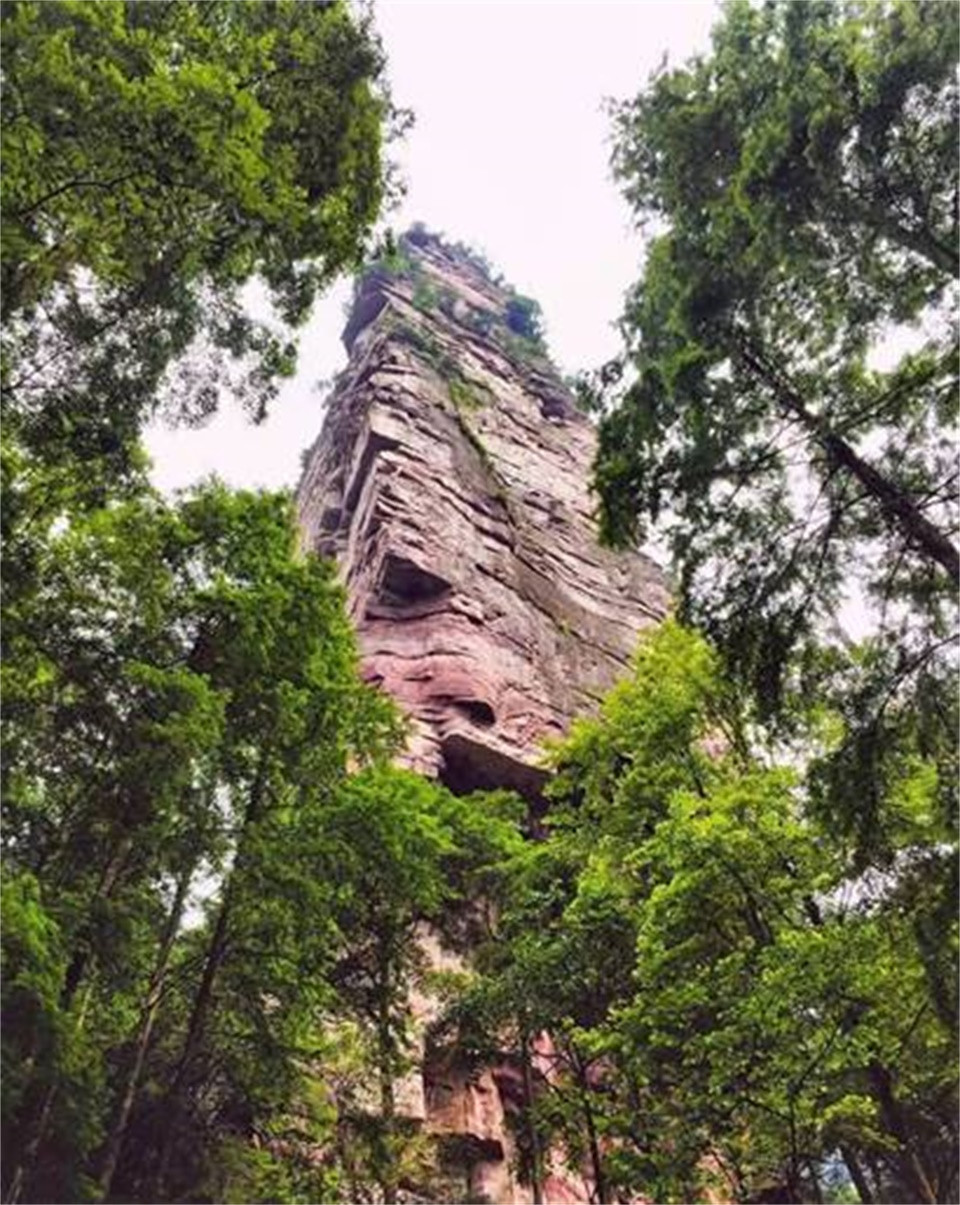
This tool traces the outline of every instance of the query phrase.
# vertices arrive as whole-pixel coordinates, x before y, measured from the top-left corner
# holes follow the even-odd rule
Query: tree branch
[[[796,417],[815,441],[822,447],[832,462],[854,476],[878,504],[886,517],[904,532],[914,545],[930,559],[941,565],[955,585],[960,585],[960,554],[950,540],[922,514],[913,501],[896,484],[866,461],[819,416],[808,408],[805,401],[792,384],[742,332],[734,332],[737,355],[750,373],[771,391],[785,412]]]

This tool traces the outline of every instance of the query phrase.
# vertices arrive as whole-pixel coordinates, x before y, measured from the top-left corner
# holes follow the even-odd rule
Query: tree
[[[862,876],[846,841],[819,820],[808,785],[812,756],[787,768],[759,755],[756,727],[704,641],[670,621],[640,645],[632,674],[605,697],[598,718],[582,721],[556,750],[547,839],[514,858],[493,938],[479,961],[481,977],[461,1007],[461,1040],[502,1044],[524,1016],[551,1065],[526,1103],[524,1126],[558,1141],[601,1201],[635,1193],[666,1201],[699,1200],[710,1191],[735,1200],[821,1201],[840,1166],[865,1200],[947,1201],[956,1190],[954,1019],[940,1007],[918,923],[929,908],[910,873]],[[933,760],[904,765],[897,786],[903,822],[917,826],[907,846],[922,865],[930,852],[920,835],[937,791]],[[955,920],[941,936],[940,955],[955,947]]]
[[[56,6],[18,1],[4,6],[2,250],[4,421],[32,455],[54,463],[103,461],[104,473],[124,474],[139,427],[165,397],[179,416],[198,420],[215,408],[221,384],[244,393],[253,414],[261,415],[279,376],[291,373],[295,348],[288,329],[248,317],[240,290],[253,277],[263,281],[286,327],[303,322],[319,289],[360,258],[367,235],[393,185],[382,154],[393,112],[383,84],[384,60],[368,16],[355,16],[341,3],[219,3],[68,0]],[[246,367],[244,379],[223,376],[229,360]],[[95,498],[107,483],[99,475],[86,488]]]
[[[624,540],[660,522],[677,570],[680,615],[708,634],[753,710],[753,736],[788,742],[805,769],[806,810],[845,851],[848,875],[893,876],[888,908],[905,910],[928,982],[928,1002],[956,1032],[955,951],[948,917],[957,911],[956,456],[952,428],[957,388],[957,345],[949,310],[956,285],[958,218],[956,37],[943,5],[894,3],[726,5],[710,54],[655,77],[637,98],[616,108],[615,168],[631,204],[653,234],[643,276],[630,296],[623,323],[627,344],[620,395],[602,420],[597,475],[608,537]],[[860,607],[856,641],[837,624],[843,603]],[[914,348],[882,367],[877,348],[908,346]]]
[[[631,997],[637,926],[635,894],[624,874],[624,855],[661,815],[664,801],[672,792],[710,781],[717,771],[702,742],[709,732],[725,731],[733,744],[738,738],[722,705],[724,695],[710,650],[670,623],[637,650],[634,674],[617,684],[602,701],[599,719],[575,721],[569,736],[552,751],[553,780],[549,785],[548,840],[525,846],[504,867],[493,937],[481,946],[477,960],[480,976],[450,1013],[449,1023],[464,1050],[515,1063],[523,1079],[525,1107],[518,1135],[523,1171],[537,1199],[542,1197],[548,1150],[561,1153],[574,1172],[584,1175],[597,1201],[611,1200],[615,1191],[639,1187],[624,1180],[609,1142],[620,1123],[611,1113],[610,1052],[601,1039],[610,1016]]]
[[[762,770],[742,773],[706,795],[677,794],[671,802],[669,815],[633,856],[633,866],[648,881],[640,909],[634,1000],[616,1019],[618,1048],[656,1097],[661,1133],[683,1134],[685,1150],[698,1161],[685,1169],[694,1184],[721,1169],[737,1195],[780,1184],[793,1202],[816,1199],[832,1143],[844,1149],[851,1169],[865,1159],[885,1165],[884,1179],[909,1201],[947,1200],[955,1189],[948,1168],[956,1157],[950,1115],[955,1097],[954,1069],[941,1062],[953,1045],[950,1033],[932,1014],[919,951],[904,920],[875,897],[856,902],[833,850],[801,815],[788,773]],[[676,1162],[659,1157],[664,1195],[687,1196]]]
[[[329,996],[324,977],[335,951],[328,880],[321,876],[316,816],[351,766],[390,753],[400,731],[390,706],[361,682],[353,638],[331,565],[299,554],[288,498],[233,493],[213,485],[171,507],[152,496],[73,520],[46,547],[42,589],[3,626],[17,653],[5,667],[4,750],[15,764],[7,785],[6,866],[19,920],[3,933],[14,1005],[4,1019],[4,1058],[19,1070],[7,1125],[6,1190],[12,1200],[86,1197],[95,1178],[106,1193],[117,1176],[130,1196],[149,1195],[151,1180],[169,1180],[179,1191],[201,1183],[226,1136],[244,1136],[284,1110],[302,1080],[303,1052]],[[192,885],[207,879],[210,926],[184,929],[184,911]],[[177,1166],[164,1165],[174,1135],[180,1136]],[[133,1132],[138,1158],[123,1160]]]
[[[804,658],[825,670],[813,650],[826,640],[843,653],[835,631],[837,609],[852,593],[872,612],[878,632],[873,689],[857,728],[877,728],[886,692],[951,695],[946,659],[958,582],[956,468],[951,433],[957,386],[957,348],[949,307],[957,273],[957,47],[951,12],[938,3],[728,5],[714,33],[712,53],[654,78],[638,97],[615,108],[615,169],[630,203],[652,235],[643,276],[632,293],[622,322],[633,379],[602,421],[597,476],[608,537],[627,540],[662,518],[679,573],[682,613],[709,633],[767,716],[777,712]],[[874,352],[909,329],[920,346],[881,369]]]
[[[606,1022],[612,1008],[629,995],[637,933],[628,890],[601,855],[586,862],[583,837],[557,821],[549,840],[529,844],[505,865],[494,934],[480,948],[476,961],[478,973],[451,1011],[446,1022],[465,1055],[514,1066],[520,1077],[524,1106],[517,1132],[521,1177],[531,1184],[534,1198],[542,1201],[547,1167],[562,1161],[591,1184],[594,1201],[612,1200],[604,1149],[607,1125],[605,1069],[595,1043],[595,1031]]]
[[[376,1086],[376,1119],[370,1163],[385,1202],[396,1201],[403,1142],[396,1102],[396,1082],[411,1069],[414,990],[423,987],[429,965],[423,948],[428,925],[454,943],[478,897],[476,891],[521,841],[516,818],[516,802],[508,797],[457,796],[415,774],[403,770],[383,769],[353,776],[338,793],[322,818],[328,873],[340,886],[333,914],[343,944],[331,975],[338,995],[331,1019],[353,1021],[368,1041]]]

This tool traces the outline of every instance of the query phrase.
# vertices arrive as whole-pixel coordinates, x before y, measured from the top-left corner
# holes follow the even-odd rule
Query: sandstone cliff
[[[543,740],[560,735],[623,672],[641,627],[663,616],[668,600],[659,568],[642,555],[615,553],[597,546],[588,486],[595,434],[545,356],[531,303],[493,280],[488,269],[469,253],[416,230],[360,280],[344,337],[350,361],[332,393],[320,436],[308,456],[297,500],[306,544],[339,560],[363,654],[365,673],[398,701],[413,723],[408,763],[459,791],[505,786],[522,792],[536,809],[545,774],[539,763]],[[518,1090],[515,1072],[506,1066],[471,1075],[427,1056],[422,1074],[405,1092],[405,1110],[433,1133],[456,1139],[474,1199],[529,1201],[526,1188],[513,1182],[508,1117]],[[557,1176],[549,1187],[550,1200],[586,1199],[574,1178]]]
[[[299,512],[307,544],[340,560],[369,675],[398,700],[418,726],[410,761],[458,789],[499,785],[534,792],[542,776],[536,765],[543,738],[559,735],[623,671],[641,626],[663,615],[668,599],[661,572],[645,557],[602,550],[596,541],[587,486],[594,445],[593,427],[574,405],[537,342],[507,325],[513,297],[466,256],[424,235],[403,240],[393,266],[374,269],[361,282],[345,336],[351,359],[330,400],[324,427],[309,456],[299,492]]]

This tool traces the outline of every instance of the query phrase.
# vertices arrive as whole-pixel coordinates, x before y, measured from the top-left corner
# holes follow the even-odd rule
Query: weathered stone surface
[[[669,598],[660,569],[640,554],[615,553],[598,547],[588,486],[595,434],[537,345],[509,330],[509,295],[466,255],[424,235],[402,241],[403,270],[369,272],[360,287],[344,336],[351,357],[334,390],[320,436],[309,454],[297,498],[304,543],[339,560],[368,676],[396,699],[413,723],[407,763],[462,791],[509,786],[536,803],[546,776],[540,762],[543,741],[561,735],[624,670],[642,627],[663,617]],[[508,1065],[472,1073],[437,1058],[425,1058],[423,1072],[403,1087],[404,1112],[460,1153],[472,1199],[509,1202],[531,1201],[530,1188],[516,1181],[509,1113],[517,1110],[518,1073]],[[556,1160],[545,1189],[549,1201],[587,1201],[587,1187]],[[433,1011],[426,997],[414,1002],[421,1019],[419,1042]],[[448,957],[427,934],[423,945],[436,966]]]
[[[333,393],[321,435],[310,454],[299,492],[300,517],[307,544],[340,559],[369,677],[394,696],[417,724],[410,763],[459,787],[500,785],[535,794],[543,778],[537,764],[543,739],[559,736],[623,670],[641,626],[663,615],[668,597],[661,573],[646,557],[601,550],[596,541],[588,485],[595,435],[544,357],[526,346],[502,324],[509,296],[466,259],[429,238],[419,246],[404,244],[415,266],[415,276],[368,275],[359,293],[346,334],[351,361]]]

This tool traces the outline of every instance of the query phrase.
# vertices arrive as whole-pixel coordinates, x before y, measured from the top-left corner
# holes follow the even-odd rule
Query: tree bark
[[[521,1028],[520,1045],[521,1069],[531,1154],[531,1182],[533,1197],[533,1205],[543,1205],[543,1157],[535,1121],[532,1114],[534,1099],[530,1055],[530,1038],[525,1026]]]
[[[167,1117],[163,1132],[155,1181],[155,1195],[158,1200],[165,1200],[169,1168],[187,1074],[202,1039],[216,977],[225,955],[234,894],[231,889],[235,881],[233,873],[226,888],[213,935],[209,946],[202,977],[191,1012],[184,1044],[167,1093]]]
[[[84,923],[77,937],[77,945],[66,972],[59,1005],[65,1011],[70,1008],[75,993],[85,973],[91,954],[88,942],[91,928],[91,922],[88,918]],[[103,871],[98,884],[90,900],[87,910],[91,911],[98,902],[109,899],[120,877],[133,846],[133,836],[127,835],[121,838]]]
[[[49,1086],[44,1094],[32,1135],[26,1144],[20,1162],[15,1166],[6,1197],[7,1205],[14,1205],[20,1198],[30,1171],[39,1154],[50,1124],[59,1085],[55,1082]],[[59,1003],[65,1013],[71,1008],[75,994],[87,971],[92,955],[89,945],[90,923],[88,918],[82,925],[76,939],[77,945],[66,972]],[[103,871],[89,903],[90,911],[98,901],[109,898],[123,870],[133,845],[133,837],[125,836],[118,842]],[[77,1033],[83,1028],[86,1009],[84,1005],[75,1027]]]
[[[142,1072],[159,1008],[167,972],[193,876],[194,864],[191,860],[181,873],[163,937],[141,1017],[133,1063],[128,1074],[115,1119],[107,1140],[101,1168],[99,1187],[101,1200],[108,1198],[123,1145],[130,1116],[139,1086]]]
[[[913,229],[895,220],[882,204],[867,204],[855,199],[846,208],[852,221],[860,220],[874,225],[892,242],[920,256],[955,279],[960,271],[960,256],[955,245],[946,244],[926,227],[922,229]]]
[[[911,1133],[902,1108],[894,1093],[892,1077],[887,1069],[877,1062],[872,1062],[867,1070],[885,1128],[897,1141],[899,1150],[896,1161],[903,1184],[911,1193],[915,1200],[931,1205],[936,1205],[937,1196],[932,1179],[913,1144]]]
[[[397,1199],[398,1181],[394,1147],[395,1113],[393,1040],[390,1022],[390,974],[389,953],[385,949],[381,951],[381,964],[379,970],[379,994],[377,1027],[378,1067],[380,1094],[380,1107],[384,1153],[384,1163],[381,1176],[381,1187],[385,1205],[394,1205]]]
[[[246,860],[250,832],[262,815],[265,792],[267,755],[263,753],[254,779],[238,842],[236,858],[227,880],[215,927],[209,945],[200,984],[192,1007],[182,1051],[167,1093],[168,1116],[161,1142],[153,1190],[158,1200],[165,1199],[169,1168],[187,1074],[201,1043],[213,994],[214,983],[226,953],[233,910],[239,883]]]
[[[926,518],[907,494],[865,460],[820,417],[809,410],[804,400],[786,377],[770,361],[766,356],[741,334],[734,334],[739,356],[750,372],[771,390],[785,413],[798,421],[808,433],[823,449],[833,462],[851,474],[878,504],[882,512],[924,555],[938,564],[946,571],[955,585],[960,585],[960,553],[949,538]]]
[[[587,1136],[594,1181],[593,1199],[601,1205],[608,1205],[607,1188],[593,1110],[590,1103],[590,1087],[587,1075],[587,1068],[572,1040],[564,1043],[567,1061],[573,1070],[576,1083],[580,1109],[583,1115]]]
[[[874,1198],[865,1174],[854,1151],[843,1144],[840,1148],[841,1155],[863,1205],[873,1205]]]
[[[13,1205],[20,1200],[28,1173],[38,1155],[49,1124],[57,1091],[56,1084],[46,1091],[33,1135],[25,1147],[23,1158],[15,1168],[6,1199],[7,1205]]]

